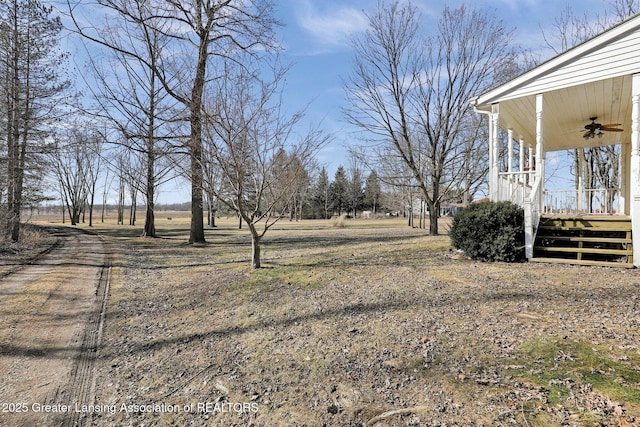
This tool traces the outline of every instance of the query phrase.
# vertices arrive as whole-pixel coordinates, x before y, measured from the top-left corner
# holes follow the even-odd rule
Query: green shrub
[[[457,213],[453,219],[449,234],[454,247],[463,251],[465,255],[475,260],[488,261],[499,261],[512,262],[522,260],[524,256],[524,213],[522,208],[512,202],[482,202],[468,206]]]

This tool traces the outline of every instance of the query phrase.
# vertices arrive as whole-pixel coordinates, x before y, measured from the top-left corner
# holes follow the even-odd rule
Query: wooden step
[[[538,228],[538,230],[551,231],[551,230],[568,231],[583,231],[606,232],[613,232],[617,231],[622,232],[631,231],[631,223],[613,223],[609,224],[603,223],[597,223],[599,224],[581,225],[579,224],[569,225],[541,224]]]
[[[555,215],[553,216],[543,216],[540,221],[534,245],[534,258],[530,261],[537,262],[563,263],[567,264],[633,268],[632,230],[630,218],[625,216],[601,215],[572,216],[568,215]]]
[[[630,221],[630,216],[620,215],[596,214],[573,215],[571,214],[543,214],[541,217],[541,221],[550,220],[577,221],[596,221],[619,222],[626,222]]]
[[[582,260],[562,258],[555,258],[535,257],[531,259],[530,258],[530,262],[547,263],[562,264],[579,265],[588,266],[602,266],[606,267],[627,268],[635,268],[631,262],[616,262],[593,260]]]
[[[538,230],[558,230],[567,231],[582,230],[605,231],[631,231],[631,223],[630,218],[623,216],[595,216],[594,215],[581,217],[542,217],[539,224]]]
[[[610,255],[614,255],[625,256],[632,255],[632,251],[629,249],[614,249],[592,248],[569,247],[547,246],[535,246],[534,251],[553,252],[578,253],[595,254]]]
[[[552,240],[572,242],[599,243],[622,244],[628,244],[632,243],[632,239],[624,238],[598,237],[567,236],[538,235],[537,238],[541,240]]]

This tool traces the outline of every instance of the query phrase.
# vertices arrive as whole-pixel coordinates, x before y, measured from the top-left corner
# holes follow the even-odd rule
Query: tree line
[[[130,200],[129,223],[134,225],[138,198],[145,208],[143,236],[155,237],[155,203],[159,186],[181,175],[190,183],[191,221],[189,243],[206,244],[204,212],[209,212],[208,224],[216,221],[213,212],[223,209],[234,212],[249,229],[253,245],[252,266],[260,267],[260,239],[281,218],[326,217],[336,214],[356,215],[359,210],[381,211],[382,187],[402,196],[410,208],[418,198],[429,216],[430,234],[437,234],[441,207],[448,203],[466,203],[482,193],[487,177],[487,125],[470,109],[469,98],[518,74],[535,63],[513,44],[513,32],[490,10],[445,7],[435,26],[427,26],[417,6],[400,0],[382,1],[365,13],[369,29],[353,38],[354,66],[344,85],[347,99],[343,112],[347,121],[361,132],[362,145],[353,144],[350,154],[359,167],[338,168],[332,181],[316,159],[319,150],[334,139],[317,125],[303,126],[305,110],[288,111],[283,102],[283,87],[291,65],[284,62],[272,0],[233,1],[229,0],[102,0],[88,4],[81,0],[68,0],[65,15],[69,23],[66,34],[59,12],[39,0],[4,0],[0,4],[0,215],[6,240],[19,241],[22,210],[49,198],[54,188],[72,224],[88,213],[90,225],[94,220],[94,205],[106,206],[108,193],[114,191],[118,198],[118,223],[126,223],[125,200]],[[587,21],[567,19],[556,22],[556,38],[577,43],[586,33],[571,30],[589,25]],[[62,36],[75,39],[88,60],[83,69],[73,75],[69,55],[62,47]],[[615,0],[618,21],[638,8],[633,0]]]

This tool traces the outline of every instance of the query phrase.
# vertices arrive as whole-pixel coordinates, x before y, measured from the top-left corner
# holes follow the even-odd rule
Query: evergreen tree
[[[329,212],[331,204],[330,201],[330,185],[328,175],[326,169],[323,167],[320,172],[315,187],[313,191],[312,202],[314,210],[314,216],[316,212],[325,219],[329,219]]]
[[[372,170],[367,179],[364,190],[364,207],[372,209],[374,216],[377,211],[378,206],[380,201],[381,191],[380,184],[376,172]]]
[[[0,132],[2,140],[0,152],[4,158],[6,152],[6,200],[0,200],[6,208],[3,229],[11,241],[19,241],[20,213],[30,195],[24,191],[34,187],[29,179],[41,179],[42,173],[30,173],[43,162],[35,154],[44,152],[43,142],[50,133],[51,125],[55,120],[56,107],[60,104],[60,95],[70,84],[60,76],[67,58],[59,49],[61,26],[60,18],[52,16],[53,9],[35,0],[12,0],[0,2],[0,62],[2,66],[0,73]]]
[[[340,215],[348,208],[348,203],[347,190],[349,185],[344,167],[343,166],[339,166],[335,174],[334,179],[330,186],[329,194],[330,204],[331,208]]]
[[[364,200],[363,183],[361,171],[357,168],[353,168],[351,171],[350,178],[348,182],[347,193],[347,197],[348,209],[353,215],[355,218],[357,215],[357,211],[362,208]]]

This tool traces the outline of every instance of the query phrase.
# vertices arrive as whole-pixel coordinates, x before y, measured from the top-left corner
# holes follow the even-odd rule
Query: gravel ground
[[[262,270],[249,271],[249,248],[246,232],[222,227],[209,233],[207,246],[195,247],[184,244],[184,234],[164,232],[166,238],[153,240],[112,235],[109,239],[115,257],[103,338],[97,361],[95,406],[90,412],[92,425],[269,426],[477,426],[598,426],[640,426],[640,277],[636,270],[524,263],[516,264],[470,262],[451,250],[447,236],[429,237],[423,231],[396,225],[372,226],[356,221],[341,229],[328,228],[325,222],[299,225],[286,223],[266,235]]]

